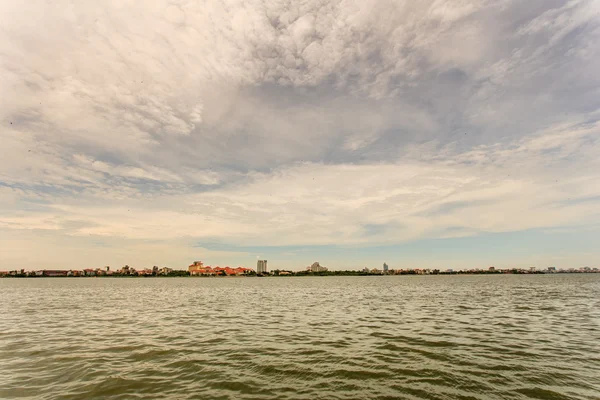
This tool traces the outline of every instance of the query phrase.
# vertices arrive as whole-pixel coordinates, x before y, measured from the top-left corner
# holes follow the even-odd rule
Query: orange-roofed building
[[[190,275],[200,275],[204,274],[205,269],[203,264],[202,261],[194,261],[190,266],[189,264],[188,270],[190,273]]]
[[[147,269],[142,269],[137,271],[138,275],[143,276],[148,275],[152,275],[153,271],[154,270],[150,269],[146,268]]]
[[[214,266],[216,267],[205,266],[201,261],[197,261],[189,266],[188,270],[192,276],[214,276],[223,275],[232,276],[248,274],[254,270],[248,269],[250,268],[238,267],[236,268],[228,266],[224,267]]]
[[[211,276],[216,274],[216,270],[209,266],[204,266],[202,262],[194,262],[194,264],[190,265],[189,268],[190,275],[195,276]]]

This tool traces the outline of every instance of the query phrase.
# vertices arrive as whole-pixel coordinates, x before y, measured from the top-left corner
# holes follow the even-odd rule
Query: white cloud
[[[235,245],[361,244],[369,245],[483,232],[500,232],[600,222],[597,203],[576,201],[600,196],[600,168],[583,171],[575,178],[569,169],[561,171],[564,159],[585,147],[592,152],[581,151],[582,160],[572,162],[571,167],[599,165],[592,158],[599,154],[598,125],[583,127],[572,127],[564,134],[565,126],[551,129],[539,136],[508,145],[483,147],[457,156],[427,162],[416,160],[401,161],[393,164],[339,165],[304,163],[266,173],[253,173],[240,183],[208,192],[182,195],[166,192],[147,197],[134,195],[127,199],[98,204],[85,194],[79,199],[69,199],[63,204],[52,203],[44,212],[2,218],[3,227],[13,229],[64,229],[72,222],[82,222],[68,231],[69,235],[93,235],[131,239],[183,239],[226,240]],[[379,233],[367,234],[365,228],[372,225],[390,227]],[[135,172],[124,169],[120,176],[135,176]],[[101,165],[92,169],[108,171],[108,166]],[[561,153],[547,152],[560,147]],[[83,163],[94,163],[78,156]]]

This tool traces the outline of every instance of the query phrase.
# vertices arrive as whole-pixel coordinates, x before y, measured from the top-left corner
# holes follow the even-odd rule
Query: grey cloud
[[[333,153],[348,161],[359,148],[362,160],[370,154],[391,159],[398,154],[378,151],[381,147],[394,148],[412,140],[454,141],[460,133],[469,132],[467,143],[488,143],[500,136],[520,136],[557,120],[557,111],[582,113],[597,108],[596,78],[597,52],[590,45],[598,35],[598,23],[588,2],[515,2],[409,3],[383,2],[373,5],[344,2],[321,3],[251,2],[234,6],[212,0],[199,6],[187,3],[133,9],[78,5],[71,14],[60,13],[60,5],[46,5],[48,16],[33,10],[32,18],[46,21],[57,30],[36,39],[25,33],[19,19],[7,22],[11,45],[3,49],[14,82],[24,81],[24,92],[43,101],[14,111],[44,122],[44,131],[59,131],[69,144],[97,154],[91,147],[105,148],[125,161],[160,150],[170,169],[182,163],[175,160],[182,144],[193,145],[202,160],[209,154],[213,165],[231,155],[250,160],[258,147],[276,165],[297,159],[299,155],[281,156],[296,148],[300,154],[307,151],[302,142],[314,141],[324,158]],[[381,107],[380,98],[388,98],[388,109],[376,126],[360,126],[367,118],[357,111],[344,115],[345,104],[355,102],[363,109]],[[290,96],[286,109],[273,105],[268,85],[277,87],[281,97]],[[423,130],[406,123],[399,126],[397,115],[405,113],[403,120],[428,120],[431,128]],[[316,108],[327,108],[322,122],[306,111],[307,100]],[[328,97],[349,98],[333,105],[313,100],[325,91]],[[45,61],[52,49],[60,62],[49,65]],[[351,153],[345,156],[339,154],[340,139]],[[172,138],[168,135],[195,135],[198,140]],[[590,81],[572,74],[587,70]],[[336,127],[345,122],[360,132]],[[235,87],[257,87],[253,94]],[[244,160],[222,164],[240,166]],[[301,134],[295,127],[308,124]]]

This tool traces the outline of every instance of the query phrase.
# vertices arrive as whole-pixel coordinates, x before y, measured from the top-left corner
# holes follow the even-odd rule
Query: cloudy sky
[[[267,258],[271,267],[299,269],[315,261],[334,269],[378,267],[385,261],[393,268],[408,267],[599,266],[600,251],[600,1],[575,0],[421,0],[401,1],[295,0],[113,1],[0,1],[0,269],[78,268],[114,265],[186,267],[194,259],[211,264],[255,266],[257,258]]]

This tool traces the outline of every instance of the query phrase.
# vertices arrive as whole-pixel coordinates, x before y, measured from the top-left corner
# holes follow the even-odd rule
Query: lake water
[[[476,276],[305,277],[241,278],[92,278],[0,279],[0,398],[65,399],[145,398],[154,399],[600,399],[600,274],[580,275]]]

